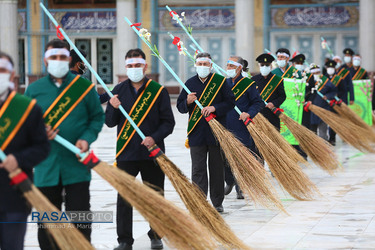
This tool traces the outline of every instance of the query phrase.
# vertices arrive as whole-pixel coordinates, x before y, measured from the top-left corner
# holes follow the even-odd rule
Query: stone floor
[[[237,200],[234,191],[226,197],[223,205],[225,210],[223,216],[234,232],[247,244],[254,249],[375,249],[375,155],[361,153],[350,146],[339,141],[335,149],[344,169],[332,177],[314,165],[310,168],[304,168],[305,172],[318,187],[322,195],[313,201],[298,201],[282,191],[276,182],[274,184],[278,191],[283,204],[290,215],[254,206],[250,201],[242,200]],[[180,115],[173,106],[176,122],[175,130],[166,140],[166,154],[187,176],[191,175],[189,150],[184,147],[186,132],[187,115]],[[93,171],[93,179],[91,183],[91,197],[92,211],[116,211],[116,191]],[[98,140],[93,144],[93,148],[99,158],[110,163],[114,162],[116,131],[104,126]],[[94,224],[92,235],[92,243],[96,249],[113,249],[117,244],[115,223],[108,224]],[[150,249],[147,234],[148,224],[139,213],[134,212],[134,235],[135,241],[133,249]],[[29,223],[25,243],[25,249],[38,249],[38,244],[36,231],[36,225]],[[183,204],[174,190],[170,182],[166,179],[166,198],[183,208]]]

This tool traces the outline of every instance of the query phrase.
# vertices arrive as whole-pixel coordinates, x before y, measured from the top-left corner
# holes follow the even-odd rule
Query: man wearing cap
[[[136,176],[140,173],[143,181],[152,185],[158,192],[163,192],[164,188],[164,181],[165,177],[163,172],[150,155],[149,149],[156,144],[159,146],[162,151],[165,151],[164,140],[173,130],[175,122],[171,107],[169,94],[163,86],[152,80],[144,76],[147,69],[146,57],[143,51],[137,48],[129,50],[125,56],[125,62],[127,71],[128,79],[116,86],[112,92],[114,95],[110,100],[106,110],[106,125],[111,127],[117,126],[117,131],[118,137],[117,142],[116,153],[117,167],[131,175]],[[118,194],[117,203],[117,233],[119,246],[115,249],[120,250],[127,249],[131,249],[134,242],[132,230],[133,212],[132,206],[128,203]],[[125,109],[146,136],[143,140],[134,130],[125,117],[119,110],[120,105]],[[161,239],[151,227],[148,233],[151,242],[151,249],[162,249],[163,245]]]
[[[235,105],[242,111],[241,116],[233,109],[228,112],[226,119],[227,120],[226,125],[227,129],[234,133],[240,141],[254,152],[255,150],[255,145],[245,124],[251,121],[248,119],[253,119],[256,115],[265,105],[261,98],[256,88],[256,85],[254,81],[246,77],[242,76],[241,72],[245,64],[245,60],[239,56],[231,56],[227,62],[227,76],[228,74],[227,82],[231,87],[236,99]],[[237,199],[244,199],[243,195],[239,187],[235,182],[234,176],[231,171],[230,166],[226,165],[225,170],[225,181],[227,185],[225,188],[225,195],[229,194],[234,185],[236,185]]]
[[[2,114],[0,118],[1,129],[0,144],[1,148],[7,156],[3,162],[0,161],[0,249],[11,249],[20,250],[24,248],[24,237],[26,232],[27,222],[27,218],[31,211],[31,207],[25,200],[20,192],[10,185],[9,173],[13,172],[19,168],[27,175],[29,179],[33,180],[33,167],[47,157],[50,148],[46,133],[41,110],[35,101],[11,91],[10,87],[15,75],[13,62],[10,56],[0,51],[0,111]],[[20,125],[19,129],[15,126],[9,124]],[[20,115],[22,116],[14,116],[14,114]]]
[[[35,167],[34,178],[35,184],[40,190],[57,208],[61,210],[65,191],[65,211],[90,211],[90,200],[89,187],[91,179],[91,173],[84,164],[82,164],[72,152],[53,140],[57,133],[83,151],[87,153],[90,144],[96,140],[104,121],[104,114],[100,104],[93,84],[86,79],[74,74],[69,71],[70,54],[66,43],[57,38],[47,43],[45,49],[44,62],[47,69],[48,75],[29,85],[26,90],[25,95],[36,99],[44,113],[47,133],[50,140],[51,150],[49,157]],[[41,224],[38,230],[38,238],[41,249],[53,249],[57,245]],[[75,224],[85,237],[90,241],[91,227],[83,224]]]
[[[202,191],[207,196],[209,185],[210,189],[210,198],[213,205],[219,213],[224,211],[222,204],[224,197],[224,159],[220,147],[213,134],[205,118],[215,115],[218,122],[225,126],[226,122],[226,114],[235,107],[235,99],[233,93],[225,78],[217,73],[211,73],[212,65],[211,57],[209,53],[199,53],[196,57],[195,67],[197,74],[185,82],[186,86],[192,92],[189,94],[183,89],[177,100],[177,107],[180,113],[189,113],[188,134],[189,143],[192,162],[192,180]],[[204,108],[201,111],[198,106],[194,103],[195,99],[200,101]],[[207,169],[207,155],[208,157],[208,167],[210,178],[208,182]]]
[[[352,80],[358,80],[369,79],[367,72],[364,68],[361,67],[361,57],[359,54],[355,54],[352,59],[352,63],[353,67],[349,69],[352,76]]]
[[[272,108],[279,108],[281,104],[285,101],[286,95],[284,90],[283,79],[277,75],[271,72],[271,64],[274,59],[271,55],[265,53],[258,56],[256,60],[259,64],[260,70],[260,74],[253,76],[251,79],[255,81],[259,93],[262,99],[267,103],[265,107],[260,111],[280,132],[280,119],[273,113]]]
[[[305,66],[304,67],[305,59],[305,55],[303,54],[297,54],[297,55],[291,58],[290,61],[291,62],[293,63],[293,67],[294,67],[302,74],[304,72]]]
[[[280,77],[285,78],[295,78],[295,77],[299,79],[302,78],[301,72],[300,72],[294,67],[288,63],[290,58],[290,53],[288,49],[284,48],[281,48],[277,50],[276,54],[277,58],[277,62],[278,68],[276,68],[271,72],[274,74]]]
[[[347,104],[348,96],[346,80],[341,77],[337,74],[336,73],[336,65],[337,63],[333,60],[328,60],[325,64],[327,74],[324,74],[332,83],[336,88],[337,90],[337,96]],[[335,131],[330,128],[329,131],[329,143],[330,143],[334,146],[336,143],[336,135]]]
[[[351,48],[347,48],[343,50],[344,56],[344,63],[338,70],[337,74],[343,78],[347,84],[346,87],[347,92],[349,92],[349,96],[350,100],[349,99],[349,104],[353,104],[354,102],[354,89],[352,80],[353,76],[351,73],[351,69],[353,66],[352,62],[352,58],[354,54],[354,52]],[[337,61],[337,60],[338,59],[334,60]]]
[[[305,101],[308,103],[306,108],[308,109],[308,105],[312,103],[313,104],[330,111],[330,107],[326,100],[333,100],[337,92],[336,88],[329,79],[325,76],[321,74],[321,70],[319,66],[315,64],[311,64],[310,69],[310,73],[314,76],[310,78],[310,79],[306,88]],[[323,122],[320,118],[311,112],[310,117],[310,129],[316,133],[322,138],[328,141],[328,128],[327,124]],[[318,91],[324,95],[323,98],[318,95],[317,92]]]

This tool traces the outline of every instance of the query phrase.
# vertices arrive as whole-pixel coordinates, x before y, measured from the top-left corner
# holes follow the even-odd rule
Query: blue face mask
[[[128,77],[131,81],[136,83],[141,81],[144,77],[143,69],[145,68],[141,67],[139,68],[127,68],[127,75]]]
[[[196,71],[199,77],[201,78],[205,78],[209,75],[211,70],[210,67],[204,66],[196,66]]]
[[[68,73],[69,69],[69,61],[52,60],[48,60],[47,71],[49,74],[56,78],[61,78],[65,76]]]

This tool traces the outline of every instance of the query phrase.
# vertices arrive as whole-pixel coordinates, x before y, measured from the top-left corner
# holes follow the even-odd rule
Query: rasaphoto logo
[[[43,212],[31,212],[31,222],[40,223],[113,223],[113,211],[47,211]]]

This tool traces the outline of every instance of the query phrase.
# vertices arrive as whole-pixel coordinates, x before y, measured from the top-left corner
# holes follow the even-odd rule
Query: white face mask
[[[286,60],[277,60],[277,65],[282,68],[286,66]]]
[[[352,59],[350,56],[344,56],[344,62],[346,63],[350,63]]]
[[[204,66],[196,66],[196,71],[199,77],[201,78],[205,78],[209,75],[211,70],[210,67]]]
[[[7,91],[11,85],[10,80],[10,78],[11,74],[9,73],[0,73],[0,95],[4,93],[5,93],[6,89]]]
[[[267,76],[271,71],[271,67],[269,66],[261,66],[260,68],[260,72],[262,76]]]
[[[354,60],[353,61],[353,66],[357,66],[356,67],[360,66],[361,62],[361,60],[360,59],[356,59]]]
[[[320,79],[320,75],[319,74],[315,74],[313,75],[315,82],[319,80]]]
[[[140,68],[127,68],[127,75],[128,77],[131,81],[136,83],[141,81],[144,77],[143,69],[145,68],[141,67],[138,67]]]
[[[304,65],[302,64],[296,64],[295,67],[297,70],[302,72],[303,70],[304,72]]]
[[[241,75],[244,77],[249,77],[249,74],[247,72],[243,71],[242,70]]]
[[[338,61],[335,67],[337,70],[341,65],[341,63],[339,62]]]
[[[236,69],[228,69],[230,70],[227,69],[226,73],[228,77],[233,78],[237,75]]]
[[[327,71],[328,75],[333,75],[335,72],[335,68],[331,67],[327,68]]]
[[[51,60],[47,60],[48,63],[47,68],[47,72],[56,78],[61,78],[65,76],[69,71],[69,61]]]

